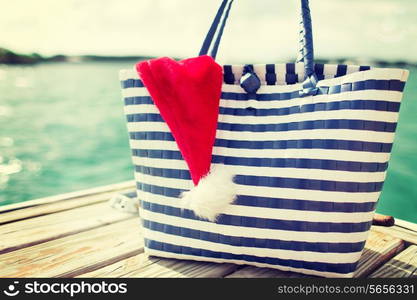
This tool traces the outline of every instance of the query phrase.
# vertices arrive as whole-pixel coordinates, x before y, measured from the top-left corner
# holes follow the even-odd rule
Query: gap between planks
[[[390,260],[380,268],[373,273],[372,273],[370,277],[377,278],[399,278],[408,277],[417,278],[417,245],[411,245],[406,249]]]
[[[106,202],[76,208],[69,210],[15,222],[0,226],[0,254],[20,249],[78,233],[128,219],[137,218],[137,216],[132,214],[123,213],[111,208]]]
[[[395,226],[390,227],[376,226],[372,226],[372,228],[376,231],[386,234],[394,236],[400,238],[405,241],[407,245],[416,244],[417,244],[417,232],[409,228],[404,227],[395,225]]]
[[[56,202],[52,201],[47,201],[44,203],[26,207],[10,210],[6,210],[0,211],[0,225],[41,216],[72,209],[97,203],[107,201],[116,193],[120,193],[133,192],[135,188],[129,187],[125,188],[106,191],[97,194],[93,193],[89,194],[81,194],[77,193],[78,197],[64,198]]]
[[[143,252],[143,240],[137,218],[134,218],[79,233],[62,238],[53,240],[33,246],[10,252],[0,255],[0,277],[72,277],[101,268],[108,265]]]
[[[171,259],[155,257],[149,257],[144,253],[120,261],[113,264],[97,270],[83,274],[77,277],[86,278],[100,278],[113,277],[136,278],[217,278],[224,277],[240,268],[242,266],[231,264],[222,263],[224,264],[204,262],[184,260]]]
[[[127,181],[108,185],[96,187],[89,189],[80,190],[68,193],[60,194],[52,196],[31,200],[3,206],[0,206],[0,213],[13,211],[14,210],[32,207],[34,206],[46,204],[59,202],[60,201],[73,199],[102,193],[121,190],[126,189],[134,189],[136,185],[134,180],[130,180],[132,181]]]

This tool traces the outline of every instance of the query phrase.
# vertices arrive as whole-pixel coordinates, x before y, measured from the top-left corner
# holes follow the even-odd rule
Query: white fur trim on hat
[[[218,165],[213,167],[209,174],[202,178],[200,180],[197,186],[190,190],[181,194],[181,203],[182,207],[193,211],[198,217],[212,221],[216,221],[217,217],[225,208],[233,203],[236,198],[236,187],[233,181],[234,175],[230,173],[226,166],[222,165]]]

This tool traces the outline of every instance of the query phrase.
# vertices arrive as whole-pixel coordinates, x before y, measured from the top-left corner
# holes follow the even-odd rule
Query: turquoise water
[[[133,64],[117,63],[44,64],[31,67],[12,67],[0,66],[0,205],[19,202],[41,197],[133,179],[127,131],[125,125],[118,74],[119,69],[129,67]],[[413,69],[410,75],[402,105],[396,140],[389,169],[388,175],[378,207],[379,212],[392,215],[413,222],[417,222],[417,101],[417,69]]]

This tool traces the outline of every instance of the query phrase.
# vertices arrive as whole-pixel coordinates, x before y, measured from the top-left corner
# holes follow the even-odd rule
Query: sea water
[[[119,69],[132,67],[133,63],[92,63],[60,63],[40,64],[32,67],[8,66],[0,66],[0,205],[20,202],[41,197],[134,179],[132,169],[118,73]],[[406,87],[394,146],[387,177],[378,206],[379,212],[417,223],[417,69],[411,69],[410,77]]]

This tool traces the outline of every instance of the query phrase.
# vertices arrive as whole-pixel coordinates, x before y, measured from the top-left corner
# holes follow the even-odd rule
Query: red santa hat
[[[222,67],[216,63],[212,57],[204,55],[198,57],[177,61],[166,57],[140,62],[136,65],[136,70],[159,110],[162,117],[167,124],[189,169],[194,186],[192,190],[185,192],[181,195],[182,208],[191,209],[199,217],[213,222],[223,210],[236,199],[235,185],[233,181],[233,176],[224,165],[211,166],[212,154],[216,133],[222,82]]]

